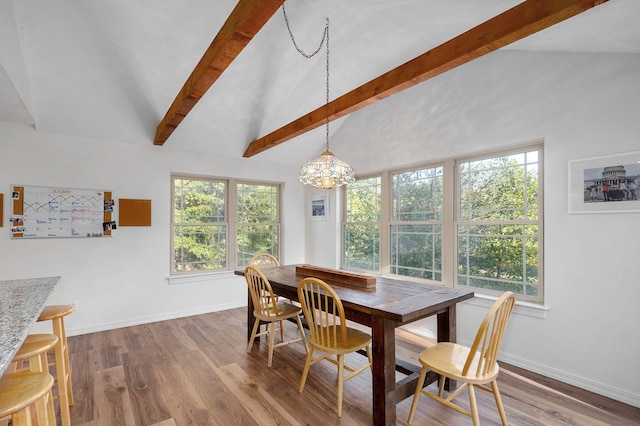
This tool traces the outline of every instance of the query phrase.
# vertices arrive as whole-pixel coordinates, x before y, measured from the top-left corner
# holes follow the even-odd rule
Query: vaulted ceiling
[[[136,1],[0,0],[0,121],[28,124],[44,132],[152,146],[157,128],[173,101],[237,4],[235,0]],[[293,47],[280,9],[276,11],[224,70],[159,149],[182,149],[237,158],[242,157],[250,143],[322,106],[325,98],[325,68],[323,53],[306,60]],[[331,99],[335,99],[522,2],[513,0],[348,0],[289,0],[286,4],[290,25],[298,44],[308,52],[318,48],[326,18],[330,18]],[[640,0],[611,0],[501,49],[542,51],[640,54]],[[324,146],[323,132],[311,130],[257,156],[265,160],[299,164],[318,154]],[[348,115],[331,123],[332,134],[348,123]]]

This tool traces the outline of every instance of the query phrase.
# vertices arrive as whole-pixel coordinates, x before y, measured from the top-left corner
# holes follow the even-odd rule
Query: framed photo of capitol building
[[[569,193],[569,202],[568,209],[570,214],[589,213],[613,213],[640,212],[640,191],[637,187],[640,183],[640,151],[630,153],[574,160],[569,161],[568,169]]]

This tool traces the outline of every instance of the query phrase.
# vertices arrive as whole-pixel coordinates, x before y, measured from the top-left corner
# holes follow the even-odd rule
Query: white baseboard
[[[75,336],[133,326],[191,316],[232,309],[240,307],[246,306],[246,303],[220,305],[199,307],[199,308],[182,311],[178,311],[169,313],[164,313],[160,315],[132,318],[122,321],[107,322],[83,327],[73,327],[66,330],[68,336]]]
[[[498,360],[504,362],[564,383],[616,400],[636,407],[640,407],[640,395],[620,390],[570,373],[528,361],[528,360],[512,356],[502,351]]]

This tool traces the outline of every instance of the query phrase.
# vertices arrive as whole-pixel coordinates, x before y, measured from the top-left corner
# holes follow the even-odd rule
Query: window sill
[[[529,302],[519,301],[517,300],[512,313],[515,314],[528,316],[536,318],[546,318],[549,311],[550,311],[550,307]],[[496,299],[497,298],[476,293],[473,299],[463,302],[472,305],[482,307],[488,309],[492,306]]]
[[[235,277],[234,271],[226,270],[225,271],[209,272],[185,275],[177,275],[171,276],[167,278],[169,285],[184,284],[190,284],[204,282],[208,282],[218,280],[224,280],[229,279]]]

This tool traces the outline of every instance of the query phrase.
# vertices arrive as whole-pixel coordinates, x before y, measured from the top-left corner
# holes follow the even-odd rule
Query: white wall
[[[246,305],[246,285],[243,279],[230,273],[208,276],[201,281],[169,285],[167,278],[170,272],[170,216],[171,210],[170,173],[175,172],[284,182],[283,201],[285,236],[282,260],[288,264],[304,261],[304,224],[302,187],[297,181],[297,168],[276,167],[249,160],[232,160],[179,151],[168,147],[142,146],[48,134],[34,131],[31,127],[0,122],[0,192],[4,194],[4,223],[0,230],[0,280],[58,275],[62,277],[48,303],[78,302],[78,310],[66,319],[68,333],[72,335]],[[10,188],[12,184],[112,190],[117,205],[118,198],[138,198],[152,200],[152,227],[117,227],[112,236],[94,239],[37,239],[19,240],[10,238]]]
[[[502,52],[494,53],[371,106],[352,115],[332,139],[332,150],[361,173],[478,152],[512,144],[544,139],[545,225],[544,270],[546,312],[519,308],[520,313],[512,317],[502,351],[502,360],[640,407],[640,332],[639,281],[640,263],[640,213],[568,215],[567,162],[571,160],[640,150],[640,55],[617,55]],[[459,341],[469,343],[488,304],[464,304],[459,310]],[[325,235],[324,239],[307,240],[307,262],[326,261],[318,244],[329,245],[328,238],[333,232],[317,222],[308,225],[308,235]]]

